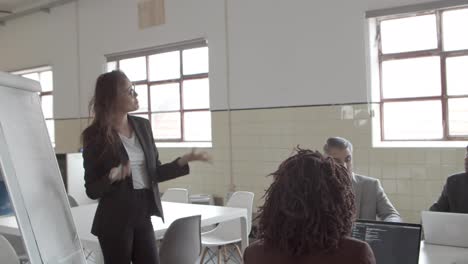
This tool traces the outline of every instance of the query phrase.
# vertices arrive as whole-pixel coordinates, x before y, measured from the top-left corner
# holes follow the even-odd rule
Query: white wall
[[[365,42],[365,11],[369,10],[425,2],[418,0],[396,0],[376,1],[366,0],[344,1],[324,0],[320,1],[238,0],[228,0],[229,58],[231,102],[232,109],[283,106],[366,102]],[[87,105],[91,96],[95,79],[103,71],[106,54],[155,46],[203,37],[208,38],[210,50],[211,107],[215,110],[227,108],[226,87],[226,47],[224,0],[174,0],[166,1],[167,24],[139,31],[137,16],[137,0],[80,0],[65,6],[53,9],[51,14],[40,13],[13,21],[0,28],[0,70],[6,71],[48,64],[54,66],[55,100],[55,116],[59,118],[83,117],[88,115]]]
[[[77,55],[76,12],[74,3],[52,9],[50,14],[44,13],[39,13],[8,22],[5,26],[0,26],[0,71],[10,71],[46,65],[52,65],[54,73],[54,85],[55,89],[54,112],[56,118],[72,118],[78,116],[79,103],[78,99]]]
[[[82,0],[79,3],[79,14],[80,42],[82,91],[81,102],[87,102],[93,93],[93,86],[97,76],[102,72],[105,60],[104,55],[117,52],[128,51],[199,38],[202,37],[208,39],[210,48],[210,72],[212,92],[211,97],[220,99],[211,101],[214,109],[225,104],[225,90],[226,84],[225,79],[225,58],[224,9],[223,1],[211,0],[183,1],[166,1],[166,14],[167,20],[165,25],[142,30],[138,30],[137,1],[119,0],[108,1]],[[87,116],[86,104],[82,104],[81,115]]]
[[[401,5],[413,4],[424,1],[413,0],[399,1],[393,0],[379,1],[365,0],[343,1],[332,0],[310,1],[284,1],[278,0],[244,1],[229,1],[229,25],[232,108],[243,108],[262,107],[367,102],[365,62],[366,55],[365,44],[365,11]]]

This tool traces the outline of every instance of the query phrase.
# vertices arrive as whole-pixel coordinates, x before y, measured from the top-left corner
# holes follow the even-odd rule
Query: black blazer
[[[101,143],[91,144],[83,148],[83,164],[85,172],[85,186],[88,197],[92,199],[99,199],[99,203],[95,215],[92,227],[91,233],[97,236],[103,232],[116,232],[127,226],[133,214],[134,207],[133,198],[133,182],[131,176],[122,181],[111,183],[108,174],[112,168],[129,159],[126,150],[121,141],[119,141],[119,158],[107,153],[103,153]],[[176,178],[185,175],[189,173],[189,166],[180,167],[177,163],[177,159],[170,163],[163,164],[159,161],[157,149],[155,145],[150,122],[146,119],[129,115],[128,119],[142,147],[145,157],[148,176],[150,177],[154,199],[152,214],[161,217],[164,221],[164,216],[160,198],[158,183]]]
[[[468,174],[465,172],[457,174],[449,176],[444,187],[442,193],[437,202],[433,204],[430,208],[431,211],[447,212],[456,213],[468,213]]]

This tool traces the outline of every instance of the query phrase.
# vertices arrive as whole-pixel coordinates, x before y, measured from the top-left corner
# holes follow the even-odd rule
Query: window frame
[[[52,66],[44,65],[45,66],[41,66],[18,70],[10,72],[12,74],[20,76],[24,78],[23,75],[35,73],[39,74],[39,79],[41,75],[41,73],[49,71],[53,74],[51,75],[54,76],[53,70]],[[52,102],[54,98],[54,92],[55,88],[53,85],[53,78],[52,80],[52,89],[51,91],[47,91],[45,92],[41,90],[38,94],[40,99],[41,105],[41,110],[42,108],[42,100],[43,96],[52,96]],[[54,110],[55,104],[53,104],[52,107],[52,117],[50,118],[43,117],[46,122],[47,125],[47,121],[51,121],[54,122],[54,140],[51,139],[52,144],[55,148],[56,142],[55,123]]]
[[[449,133],[450,126],[449,117],[449,107],[448,103],[450,99],[463,98],[468,98],[468,93],[461,95],[448,95],[447,90],[447,77],[446,60],[451,57],[468,56],[468,49],[458,50],[444,51],[443,34],[443,18],[442,13],[448,11],[468,9],[468,6],[460,6],[462,7],[443,8],[406,14],[401,14],[378,17],[375,18],[375,32],[376,36],[375,40],[377,48],[378,77],[379,107],[380,142],[421,142],[430,141],[434,142],[461,141],[468,141],[468,132],[466,135],[454,136]],[[384,98],[383,93],[383,79],[382,64],[386,61],[419,58],[433,56],[439,57],[440,62],[441,92],[440,96],[426,96],[402,98]],[[442,110],[442,118],[441,122],[443,133],[442,138],[434,139],[385,139],[384,103],[401,102],[428,101],[429,100],[436,100],[441,102]],[[421,16],[424,15],[436,15],[437,48],[433,49],[383,54],[382,50],[381,31],[381,22],[389,20]],[[375,91],[375,88],[371,90]]]
[[[132,82],[135,86],[142,85],[146,85],[148,111],[138,111],[129,113],[133,115],[146,115],[146,116],[152,124],[152,115],[155,114],[176,113],[180,113],[180,138],[172,138],[160,139],[154,138],[154,141],[158,143],[212,143],[212,133],[209,140],[205,140],[187,141],[184,134],[185,130],[184,118],[186,113],[201,112],[210,112],[210,106],[207,108],[185,109],[183,104],[184,102],[184,81],[207,79],[209,82],[209,68],[207,73],[189,74],[184,74],[183,69],[183,51],[198,48],[208,47],[206,40],[202,39],[195,40],[182,43],[177,43],[154,48],[145,49],[137,51],[122,53],[118,54],[106,55],[106,65],[109,63],[115,63],[115,69],[120,69],[120,61],[122,60],[141,57],[145,57],[146,79]],[[150,81],[150,72],[149,57],[153,55],[164,53],[178,51],[179,55],[179,59],[180,77],[178,78],[154,81]],[[153,111],[151,107],[151,87],[155,85],[172,84],[175,83],[179,84],[179,98],[180,108],[179,110]],[[212,125],[210,125],[210,130],[212,130]]]

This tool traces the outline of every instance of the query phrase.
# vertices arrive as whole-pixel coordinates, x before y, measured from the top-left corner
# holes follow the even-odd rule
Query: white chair
[[[199,256],[201,249],[201,237],[200,230],[201,216],[199,215],[177,219],[170,225],[166,232],[159,251],[160,261],[161,264],[173,264],[178,263],[182,264],[187,263],[187,264],[194,263]]]
[[[20,261],[20,263],[24,264],[25,263],[29,263],[29,258],[26,251],[23,241],[23,237],[14,235],[7,234],[3,234],[3,236],[9,243],[13,248]]]
[[[189,203],[189,193],[187,189],[179,188],[168,188],[163,194],[161,198],[162,201],[169,202],[185,203]]]
[[[204,260],[209,248],[217,247],[218,263],[221,263],[221,250],[224,257],[224,262],[227,263],[227,245],[234,245],[241,261],[243,256],[239,247],[237,244],[241,241],[241,231],[239,219],[229,221],[220,223],[216,228],[208,232],[202,234],[202,246],[204,247],[200,263],[203,264]],[[242,191],[234,192],[225,207],[243,208],[247,208],[247,233],[249,234],[251,230],[252,220],[252,210],[254,197],[254,193]]]
[[[19,258],[16,253],[14,249],[8,241],[4,236],[0,235],[0,263],[5,264],[19,264],[20,262]]]

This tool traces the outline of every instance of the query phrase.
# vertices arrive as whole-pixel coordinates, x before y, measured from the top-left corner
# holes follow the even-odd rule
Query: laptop
[[[418,224],[399,223],[364,220],[358,220],[354,223],[351,235],[354,238],[367,242],[373,250],[377,264],[418,264],[419,260],[422,227]]]
[[[461,247],[468,248],[468,214],[424,211],[422,213],[422,221],[424,229],[425,243],[441,245]]]

